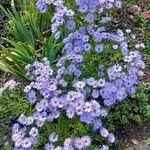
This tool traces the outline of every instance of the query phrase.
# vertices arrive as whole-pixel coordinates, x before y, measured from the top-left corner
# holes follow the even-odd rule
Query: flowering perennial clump
[[[101,78],[101,74],[97,74],[99,75],[99,79],[97,80],[93,77],[91,77],[87,79],[85,79],[88,86],[92,87],[92,94],[93,98],[97,98],[101,95],[104,100],[104,104],[107,106],[110,106],[125,99],[128,95],[129,94],[135,94],[136,90],[135,85],[137,85],[138,81],[138,76],[142,76],[143,74],[142,69],[145,69],[145,65],[138,50],[136,51],[130,51],[127,43],[123,33],[121,30],[117,30],[117,33],[109,33],[103,28],[101,28],[95,29],[91,26],[86,29],[86,28],[82,27],[77,31],[73,33],[69,34],[69,35],[65,40],[64,38],[65,47],[64,45],[64,50],[66,50],[67,54],[63,59],[63,64],[62,61],[62,57],[58,63],[59,67],[61,63],[61,65],[64,71],[64,74],[72,74],[76,75],[76,71],[78,72],[77,76],[81,76],[82,74],[83,63],[85,55],[90,52],[93,51],[99,55],[104,51],[105,51],[103,42],[107,40],[110,41],[115,42],[117,45],[117,49],[120,47],[122,54],[123,57],[121,62],[112,66],[108,68],[107,67],[106,80],[105,77]],[[70,65],[66,68],[62,66],[65,61],[69,61]],[[96,44],[92,44],[90,40],[94,39]],[[82,83],[79,88],[82,88],[82,84],[86,83]],[[112,50],[114,46],[115,45],[112,45]]]
[[[51,20],[52,26],[51,24],[51,29],[52,33],[56,34],[55,35],[56,40],[57,39],[59,38],[61,33],[59,29],[59,27],[63,25],[65,22],[65,17],[72,18],[74,15],[74,11],[71,11],[73,10],[67,8],[65,5],[65,1],[63,0],[38,0],[37,4],[36,4],[38,9],[39,9],[41,13],[45,13],[48,9],[48,5],[53,4],[55,8],[55,12],[53,18]],[[71,30],[73,30],[75,25],[75,22],[71,21],[68,21],[67,24],[67,28]]]
[[[45,59],[41,62],[36,62],[33,64],[26,66],[27,74],[33,80],[29,85],[25,87],[24,91],[27,93],[30,103],[35,105],[36,112],[31,116],[25,116],[23,113],[18,120],[19,124],[15,124],[13,128],[13,132],[12,139],[15,143],[15,147],[19,147],[28,148],[38,143],[38,128],[43,126],[46,121],[51,122],[55,121],[60,115],[60,109],[62,109],[66,112],[66,116],[70,119],[78,115],[82,123],[88,124],[92,124],[93,128],[93,132],[99,133],[100,137],[107,138],[110,143],[114,143],[115,139],[114,135],[105,128],[100,118],[108,116],[108,110],[103,106],[99,104],[98,100],[101,95],[105,105],[110,106],[125,99],[129,94],[135,94],[135,86],[138,81],[138,72],[140,68],[144,69],[145,66],[138,51],[130,52],[125,52],[123,59],[126,63],[126,67],[116,64],[108,69],[108,79],[101,79],[101,78],[97,80],[93,77],[89,77],[88,79],[78,80],[78,79],[82,74],[82,69],[76,68],[81,65],[82,60],[87,52],[86,51],[76,52],[72,51],[72,52],[67,51],[67,55],[59,60],[57,64],[59,67],[56,72],[52,69],[49,62]],[[69,149],[76,147],[77,149],[81,149],[87,147],[83,143],[82,138],[72,139],[74,144],[64,145],[64,148]],[[80,73],[72,83],[72,87],[67,91],[62,89],[66,88],[69,83],[63,79],[68,74],[73,76],[76,69]],[[58,140],[59,136],[54,132],[50,135],[49,139],[51,143],[47,143],[45,147],[47,150],[50,146],[54,148],[54,143]],[[63,65],[67,61],[71,62],[69,66],[66,69]],[[41,97],[40,102],[38,98],[39,94]],[[91,138],[90,140],[88,136],[89,143],[91,143]],[[25,135],[31,135],[28,137]]]
[[[12,128],[12,140],[14,143],[14,147],[16,150],[25,149],[29,150],[34,148],[34,146],[38,143],[39,129],[43,127],[46,122],[52,123],[57,123],[57,120],[60,116],[62,111],[65,112],[66,117],[70,119],[78,117],[83,124],[91,125],[92,132],[109,143],[110,144],[115,142],[115,137],[113,133],[106,128],[102,118],[109,117],[109,108],[117,103],[126,99],[128,95],[132,95],[136,93],[136,86],[138,83],[138,77],[143,75],[143,69],[145,69],[145,65],[140,54],[139,49],[132,51],[129,49],[127,40],[123,31],[119,29],[110,33],[107,28],[96,24],[99,14],[114,7],[120,8],[123,3],[119,0],[75,0],[77,7],[77,12],[81,14],[87,24],[88,25],[77,27],[76,23],[73,19],[75,15],[74,11],[67,8],[64,0],[38,0],[37,5],[38,9],[43,13],[48,10],[48,5],[54,4],[55,8],[55,12],[52,20],[52,24],[51,28],[53,33],[55,33],[55,38],[58,39],[61,33],[59,29],[65,23],[65,28],[71,32],[67,37],[63,39],[64,45],[63,50],[65,55],[64,55],[59,59],[54,68],[52,68],[50,62],[45,58],[40,62],[38,61],[33,64],[26,65],[26,75],[31,79],[31,83],[24,88],[24,92],[27,94],[29,102],[33,105],[35,112],[30,116],[26,116],[25,114],[21,114],[18,119],[18,123],[15,123]],[[48,138],[49,142],[45,144],[45,150],[59,150],[88,149],[92,143],[92,138],[87,132],[87,135],[76,137],[66,137],[65,141],[59,146],[54,144],[61,138],[56,131],[51,133]],[[91,62],[86,62],[87,57],[89,54],[93,54],[97,56],[101,56],[106,52],[108,52],[108,46],[111,52],[119,51],[121,58],[114,64],[109,65],[104,63],[102,64],[95,64],[97,72],[95,77],[88,73],[88,77],[84,77],[84,68]],[[97,145],[96,150],[108,150],[109,146],[105,144]],[[107,16],[99,18],[100,23],[107,23],[112,20]],[[15,83],[11,83],[3,89],[14,87]],[[1,94],[3,90],[1,87],[0,92]]]
[[[42,127],[46,121],[51,122],[55,121],[60,115],[59,109],[63,109],[65,111],[68,118],[73,118],[75,115],[79,117],[82,122],[86,124],[93,124],[93,131],[100,134],[102,137],[107,138],[110,143],[113,143],[115,139],[114,138],[113,134],[108,131],[102,124],[101,120],[99,120],[99,117],[106,117],[108,114],[107,109],[103,108],[96,100],[92,99],[87,100],[87,95],[88,93],[85,88],[86,84],[85,82],[81,81],[74,83],[71,91],[64,92],[61,88],[67,86],[67,81],[62,80],[60,74],[58,74],[55,79],[52,75],[54,74],[52,68],[51,70],[50,63],[44,58],[43,63],[39,62],[35,62],[34,64],[26,66],[27,73],[33,81],[29,85],[25,87],[24,91],[27,93],[29,100],[31,104],[35,104],[35,108],[36,110],[32,116],[27,116],[23,114],[18,118],[19,124],[15,124],[13,128],[13,132],[12,139],[14,141],[16,149],[18,147],[28,148],[31,147],[37,143],[38,139],[38,127]],[[87,136],[83,137],[72,140],[76,148],[81,149],[86,147],[90,145],[91,139]],[[46,144],[46,148],[53,145],[58,139],[59,137],[54,131],[49,138],[51,144]],[[37,101],[38,92],[42,98]],[[65,145],[65,148],[72,148],[72,145]],[[25,135],[31,135],[28,137]]]

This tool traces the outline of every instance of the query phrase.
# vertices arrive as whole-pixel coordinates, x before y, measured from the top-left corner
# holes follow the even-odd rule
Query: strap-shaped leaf
[[[1,60],[0,61],[0,70],[3,70],[4,72],[8,72],[15,75],[19,77],[21,77],[25,78],[29,80],[27,76],[26,78],[25,72],[23,72],[19,70],[16,68],[15,69],[10,65],[6,62]]]

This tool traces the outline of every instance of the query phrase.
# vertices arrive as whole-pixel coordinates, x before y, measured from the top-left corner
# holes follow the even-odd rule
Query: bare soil
[[[123,150],[150,150],[150,144],[149,146],[146,142],[147,138],[150,138],[150,121],[149,123],[145,123],[143,126],[139,127],[135,125],[129,125],[129,127],[126,138],[124,141],[123,148],[124,146]]]

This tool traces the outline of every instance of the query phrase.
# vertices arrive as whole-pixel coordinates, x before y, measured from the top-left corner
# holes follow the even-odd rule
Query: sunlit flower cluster
[[[52,26],[51,24],[51,29],[52,33],[56,34],[55,35],[55,38],[58,39],[59,39],[61,32],[59,29],[59,27],[63,25],[65,22],[65,17],[72,18],[74,16],[74,12],[70,9],[68,9],[65,5],[65,1],[63,0],[38,0],[37,4],[36,4],[38,9],[39,9],[41,13],[44,13],[48,11],[48,5],[53,5],[55,8],[55,12],[51,20]],[[76,25],[75,24],[73,21],[73,26],[72,24],[70,28],[70,26],[71,22],[67,22],[67,28],[71,30],[72,30],[73,27],[71,27]]]
[[[118,8],[121,8],[122,6],[122,1],[120,0],[76,0],[76,3],[78,7],[79,12],[82,13],[86,14],[85,20],[89,23],[93,23],[96,19],[96,15],[102,13],[105,9],[108,10],[112,9],[114,6]],[[101,18],[102,22],[106,22],[109,21],[109,17],[105,17]]]
[[[89,136],[84,136],[81,138],[75,138],[77,139],[69,138],[65,139],[64,144],[63,142],[63,147],[61,146],[57,146],[56,149],[53,143],[58,142],[56,141],[59,139],[57,138],[57,140],[54,140],[53,139],[56,139],[57,136],[58,138],[58,135],[55,133],[51,133],[56,135],[55,136],[55,137],[51,137],[54,135],[50,135],[50,136],[52,139],[51,138],[50,141],[52,143],[47,143],[45,147],[46,149],[47,150],[51,149],[58,150],[63,150],[61,149],[66,150],[74,150],[75,148],[79,149],[83,149],[84,147],[84,149],[88,147],[89,145],[90,147],[91,141],[91,140]]]
[[[0,88],[0,97],[2,95],[4,91],[8,89],[9,90],[11,90],[15,88],[18,84],[17,82],[13,80],[10,80],[8,81],[3,85],[4,86]]]

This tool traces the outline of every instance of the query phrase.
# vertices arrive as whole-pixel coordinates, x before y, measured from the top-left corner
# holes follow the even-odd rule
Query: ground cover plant
[[[47,36],[41,32],[41,34],[30,33],[32,26],[41,31],[39,24],[43,23],[42,21],[38,23],[34,23],[28,18],[26,26],[23,26],[25,38],[15,36],[19,36],[17,28],[22,24],[22,20],[16,20],[15,16],[12,16],[11,11],[7,11],[1,6],[2,10],[6,13],[10,20],[14,17],[13,23],[16,23],[14,32],[15,41],[5,39],[15,47],[11,52],[6,48],[2,47],[1,58],[6,61],[1,61],[1,69],[26,78],[28,81],[24,86],[13,80],[6,82],[0,89],[1,100],[0,105],[1,119],[5,119],[1,126],[7,126],[2,130],[1,139],[1,149],[31,150],[34,149],[40,150],[44,149],[51,150],[65,150],[78,149],[101,150],[116,149],[115,145],[119,144],[119,136],[113,134],[120,130],[120,126],[124,125],[124,129],[131,120],[141,125],[145,121],[149,121],[150,112],[149,101],[149,83],[138,84],[140,80],[144,75],[144,71],[147,67],[144,62],[140,51],[144,51],[145,47],[144,43],[136,41],[136,35],[129,29],[113,28],[111,23],[113,22],[112,13],[122,8],[123,3],[119,0],[82,0],[76,0],[71,3],[67,0],[66,1],[60,0],[56,1],[50,0],[39,0],[32,3],[35,10],[31,14],[35,12],[43,16],[50,12],[49,20],[52,20],[49,24],[51,37]],[[29,35],[43,43],[44,35],[48,42],[42,46],[43,50],[39,52],[39,44],[27,37]],[[13,12],[18,18],[21,18],[18,13],[12,0],[13,6]],[[138,96],[138,101],[134,98]],[[25,10],[30,10],[26,7]],[[135,45],[134,50],[132,45]],[[13,103],[9,101],[12,99]]]

